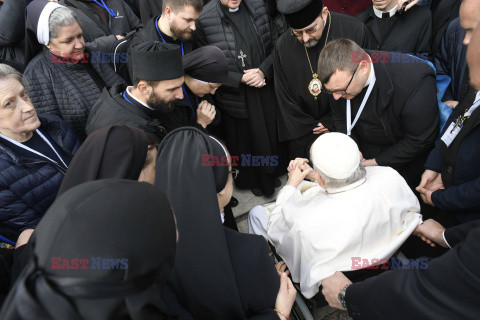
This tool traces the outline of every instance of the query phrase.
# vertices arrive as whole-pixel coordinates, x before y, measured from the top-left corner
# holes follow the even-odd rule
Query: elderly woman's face
[[[47,47],[51,52],[57,56],[69,59],[73,61],[79,61],[83,59],[84,55],[85,43],[83,37],[83,32],[78,23],[73,23],[73,24],[66,26],[59,27],[58,37],[51,39]]]
[[[18,80],[10,78],[11,79],[0,80],[0,133],[4,135],[20,142],[24,142],[30,137],[29,135],[40,126],[40,122],[38,118],[35,110],[31,101],[27,95],[24,87]]]
[[[221,3],[231,9],[235,9],[239,7],[242,1],[243,0],[221,0]]]

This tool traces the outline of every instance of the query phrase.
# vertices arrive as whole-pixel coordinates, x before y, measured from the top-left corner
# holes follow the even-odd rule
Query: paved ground
[[[248,228],[247,215],[251,208],[257,205],[261,205],[270,202],[275,201],[276,196],[282,187],[276,189],[275,194],[271,197],[257,197],[252,194],[250,190],[242,190],[234,189],[233,196],[239,200],[239,205],[235,208],[233,208],[233,212],[236,218],[239,231],[244,233],[248,232]],[[340,311],[327,306],[316,310],[314,316],[316,320],[324,319],[325,320],[347,320],[351,319],[346,312]],[[287,175],[281,176],[282,186],[287,182]]]

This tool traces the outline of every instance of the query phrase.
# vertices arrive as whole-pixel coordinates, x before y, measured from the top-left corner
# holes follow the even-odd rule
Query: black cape
[[[278,40],[274,52],[274,61],[275,91],[279,105],[278,122],[278,133],[280,141],[285,141],[299,138],[312,133],[319,121],[333,132],[334,126],[330,114],[329,101],[332,97],[322,92],[316,101],[307,88],[312,78],[312,73],[307,58],[304,45],[298,41],[296,37],[292,35],[291,30],[287,30]],[[338,13],[330,12],[331,18],[331,26],[328,41],[340,38],[346,38],[354,41],[363,47],[366,36],[366,29],[363,23],[352,17]],[[322,36],[317,45],[307,49],[314,73],[316,73],[319,55],[324,46],[329,20],[328,20]]]
[[[220,160],[227,155],[219,143],[196,128],[180,128],[168,134],[159,147],[156,175],[156,187],[167,192],[176,216],[180,237],[177,248],[175,268],[169,281],[181,304],[197,319],[243,319],[262,314],[268,319],[279,319],[273,310],[279,286],[279,278],[274,268],[273,261],[269,258],[267,244],[263,238],[251,235],[241,235],[222,226],[216,192],[223,190],[227,182],[228,166],[210,166],[202,165],[202,160],[206,155],[216,156]]]
[[[8,297],[0,316],[4,320],[17,319],[79,319],[169,319],[169,312],[161,294],[174,263],[176,240],[176,230],[173,212],[165,195],[149,184],[123,180],[101,180],[86,183],[71,189],[55,201],[37,227],[30,241],[33,248],[33,256]]]
[[[110,126],[98,130],[89,135],[85,141],[76,153],[70,164],[57,194],[57,198],[66,191],[76,186],[85,182],[103,179],[121,179],[138,180],[141,171],[145,164],[147,155],[148,139],[146,134],[141,129],[125,126]]]

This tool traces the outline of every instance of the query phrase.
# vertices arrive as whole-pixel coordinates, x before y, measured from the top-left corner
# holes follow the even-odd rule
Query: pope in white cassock
[[[352,261],[359,259],[389,259],[422,221],[419,202],[403,178],[391,167],[362,167],[360,153],[356,144],[350,137],[341,133],[325,133],[312,144],[311,153],[313,169],[308,165],[306,159],[297,159],[289,164],[289,179],[278,195],[276,202],[265,206],[258,206],[252,209],[249,215],[249,232],[262,235],[270,240],[290,270],[294,282],[299,282],[302,294],[307,298],[313,297],[319,290],[322,280],[332,275],[337,271],[354,271]],[[305,178],[316,182],[305,182]]]

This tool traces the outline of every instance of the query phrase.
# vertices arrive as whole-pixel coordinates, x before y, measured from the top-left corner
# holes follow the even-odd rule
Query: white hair
[[[358,168],[356,169],[354,173],[347,178],[343,179],[335,179],[330,177],[314,166],[314,168],[320,175],[325,184],[330,188],[340,188],[354,183],[362,179],[366,176],[366,170],[365,168],[360,161]]]
[[[49,23],[49,38],[52,39],[59,37],[59,28],[65,26],[69,26],[75,23],[78,23],[78,19],[74,12],[70,9],[66,7],[61,7],[52,11],[51,16],[50,14],[48,25]]]

